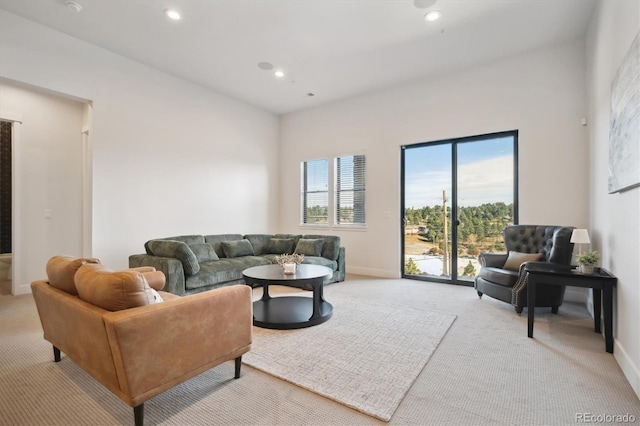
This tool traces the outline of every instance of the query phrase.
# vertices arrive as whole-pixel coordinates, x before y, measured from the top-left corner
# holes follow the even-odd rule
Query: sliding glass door
[[[478,253],[504,251],[502,231],[507,224],[517,223],[517,131],[485,135],[412,145],[402,146],[402,276],[409,278],[434,280],[471,285],[479,268]]]

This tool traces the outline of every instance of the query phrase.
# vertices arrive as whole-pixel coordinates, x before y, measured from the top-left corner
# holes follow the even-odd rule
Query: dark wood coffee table
[[[334,273],[330,268],[323,266],[302,264],[297,266],[295,274],[289,275],[284,274],[282,266],[276,265],[264,265],[249,268],[243,271],[244,282],[249,285],[260,285],[263,289],[262,299],[253,302],[253,322],[255,326],[272,329],[294,329],[308,327],[320,324],[328,320],[332,316],[333,306],[323,298],[323,283]],[[313,297],[295,296],[285,296],[272,298],[269,294],[269,285],[280,285],[299,288],[312,288]]]

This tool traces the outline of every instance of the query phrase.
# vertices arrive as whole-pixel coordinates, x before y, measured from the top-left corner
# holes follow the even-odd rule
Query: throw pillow
[[[156,271],[155,267],[145,266],[137,267],[129,268],[123,271],[134,271],[142,273],[151,288],[158,291],[163,289],[166,283],[166,277],[162,271]]]
[[[114,272],[98,264],[85,264],[78,269],[75,278],[79,298],[89,303],[110,311],[117,311],[160,302],[162,298],[156,298],[153,290],[149,285],[143,274],[137,271],[124,271]]]
[[[543,253],[524,253],[512,251],[509,251],[508,257],[502,269],[518,271],[522,263],[530,261],[538,261],[542,259]]]
[[[149,248],[154,256],[177,258],[183,265],[185,275],[194,275],[199,272],[200,268],[197,258],[193,252],[186,243],[180,241],[170,240],[152,240],[147,243]]]
[[[78,295],[78,293],[74,279],[75,274],[81,266],[87,263],[92,263],[99,264],[100,260],[93,258],[75,258],[75,257],[59,255],[51,258],[47,263],[46,268],[49,284],[54,287],[73,295]]]
[[[268,245],[268,253],[275,254],[292,254],[294,246],[294,240],[292,239],[271,238]]]
[[[207,243],[200,243],[198,244],[193,244],[189,245],[190,249],[192,250],[196,257],[199,263],[214,261],[219,260],[219,258],[214,249],[212,245]]]
[[[254,256],[254,250],[249,240],[243,239],[244,240],[230,241],[225,241],[221,242],[222,247],[226,257],[231,258],[245,256]]]
[[[324,245],[324,239],[305,239],[301,238],[298,243],[294,252],[296,254],[302,254],[306,256],[312,256],[319,257],[322,253],[322,249]]]

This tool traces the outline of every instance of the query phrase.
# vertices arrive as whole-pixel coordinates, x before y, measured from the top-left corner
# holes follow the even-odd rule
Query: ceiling
[[[83,7],[79,13],[65,5],[66,0],[0,0],[0,8],[203,86],[277,114],[283,114],[471,66],[584,35],[596,0],[438,0],[429,8],[417,8],[413,0],[72,0]],[[442,19],[427,23],[422,17],[433,8],[442,11]],[[169,21],[163,12],[171,6],[183,15],[180,21]],[[267,71],[257,67],[261,61],[274,64],[274,69]],[[273,75],[276,69],[284,70],[285,76],[279,79]],[[434,1],[422,0],[423,5]]]

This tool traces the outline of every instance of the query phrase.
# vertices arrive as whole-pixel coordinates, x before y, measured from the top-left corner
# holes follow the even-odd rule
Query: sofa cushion
[[[199,273],[199,264],[195,255],[186,243],[175,240],[152,240],[148,242],[148,246],[154,256],[175,258],[181,261],[184,269],[185,275],[193,275]]]
[[[493,283],[507,287],[513,287],[516,283],[518,279],[519,274],[515,271],[507,270],[501,268],[489,267],[484,267],[480,269],[478,277],[482,278]]]
[[[197,244],[190,244],[189,247],[193,252],[197,259],[198,263],[214,261],[218,260],[219,258],[214,249],[212,245],[207,243],[201,243]]]
[[[243,238],[249,240],[253,248],[255,256],[258,256],[269,253],[267,249],[268,249],[269,242],[272,237],[272,234],[246,234]]]
[[[530,261],[538,261],[542,259],[543,253],[524,253],[513,251],[509,251],[507,260],[503,266],[503,269],[518,271],[522,263]]]
[[[99,264],[85,264],[80,267],[75,275],[75,280],[79,298],[89,303],[110,311],[117,311],[160,302],[159,295],[149,285],[143,274],[137,271],[124,271],[114,272]]]
[[[87,263],[99,264],[100,260],[93,258],[78,258],[70,256],[60,255],[51,258],[47,263],[46,268],[49,284],[58,289],[70,294],[74,295],[78,294],[74,279],[75,274],[81,266]]]
[[[155,290],[159,291],[163,289],[166,283],[166,277],[162,271],[157,271],[154,267],[148,266],[138,267],[128,268],[127,271],[136,271],[142,273],[151,288]]]
[[[211,244],[219,258],[221,259],[225,257],[225,254],[221,244],[224,241],[235,241],[243,239],[243,236],[240,234],[218,234],[214,235],[204,235],[205,242]]]
[[[292,254],[294,249],[294,238],[271,238],[268,245],[267,254]]]
[[[249,240],[243,239],[235,241],[226,241],[220,242],[227,258],[234,258],[244,256],[251,256],[255,255],[253,248]]]
[[[305,239],[315,239],[320,238],[324,240],[324,243],[321,256],[322,256],[328,259],[337,260],[340,252],[341,245],[341,241],[339,236],[320,235],[303,235],[302,238]]]
[[[187,245],[205,243],[204,236],[200,235],[185,235],[181,236],[177,236],[162,238],[157,238],[153,240],[167,240],[180,241],[186,243]],[[150,249],[147,242],[144,246],[147,254],[153,255],[153,253]]]
[[[293,239],[294,241],[293,247],[295,248],[299,240],[302,236],[303,235],[297,234],[275,234],[271,237],[273,238],[280,239]]]
[[[206,287],[213,285],[219,285],[227,283],[236,283],[241,282],[243,278],[242,271],[253,266],[266,265],[271,263],[268,259],[262,256],[242,256],[244,257],[233,258],[229,259],[225,258],[212,262],[201,263],[201,272],[195,276],[187,277],[185,285],[187,289],[191,290]]]
[[[311,239],[301,238],[298,242],[294,252],[296,254],[301,254],[307,256],[321,256],[324,243],[324,239],[319,238],[315,239]]]
[[[314,256],[305,256],[305,257],[302,263],[307,264],[317,265],[329,267],[332,271],[336,271],[338,267],[337,261],[328,259],[322,256],[318,257]]]

